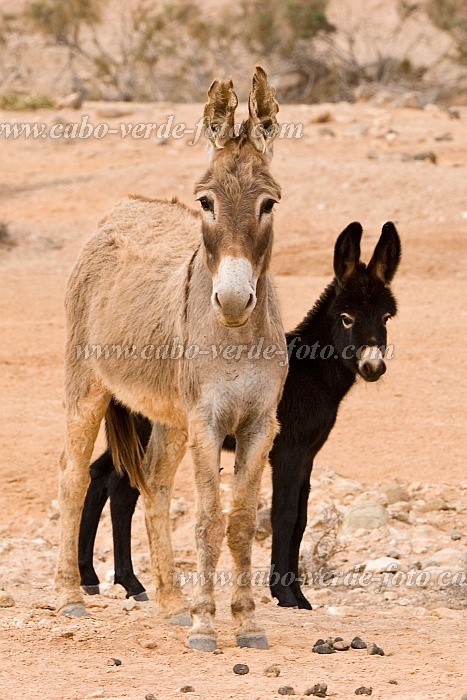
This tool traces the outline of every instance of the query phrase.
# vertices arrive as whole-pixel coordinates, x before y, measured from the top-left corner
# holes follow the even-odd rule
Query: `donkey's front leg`
[[[255,607],[251,583],[251,560],[253,540],[256,528],[256,518],[258,497],[261,478],[275,434],[277,426],[275,415],[264,418],[258,425],[257,421],[237,435],[237,447],[235,461],[235,472],[233,502],[227,532],[228,543],[234,563],[234,584],[231,603],[232,615],[237,625],[236,636],[238,646],[260,649],[268,649],[268,641],[264,629],[256,622]]]
[[[225,529],[225,524],[221,506],[219,490],[219,475],[221,439],[215,436],[212,428],[200,421],[192,421],[190,425],[190,445],[194,464],[195,480],[197,492],[197,511],[195,532],[198,557],[198,567],[197,578],[194,588],[194,598],[191,608],[193,624],[188,636],[187,647],[201,651],[214,651],[217,647],[217,635],[213,622],[215,612],[214,589],[214,576],[219,557]]]
[[[185,428],[174,428],[158,423],[154,423],[144,462],[146,474],[147,490],[143,495],[146,522],[154,580],[156,585],[156,602],[162,608],[169,624],[189,626],[191,622],[188,612],[188,604],[183,595],[176,576],[173,552],[171,541],[170,506],[175,474],[186,450],[187,434]]]

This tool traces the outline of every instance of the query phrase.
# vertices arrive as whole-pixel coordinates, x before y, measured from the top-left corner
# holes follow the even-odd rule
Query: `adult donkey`
[[[359,376],[368,382],[377,381],[386,371],[384,357],[387,339],[386,321],[396,314],[397,306],[390,285],[399,265],[401,245],[397,230],[390,221],[385,224],[370,262],[366,266],[360,259],[361,224],[353,222],[338,236],[334,252],[334,278],[302,322],[287,335],[289,370],[278,410],[281,431],[276,437],[269,457],[272,468],[273,484],[272,512],[271,593],[282,607],[312,608],[301,589],[298,568],[300,547],[307,521],[307,510],[311,473],[315,457],[326,441],[334,425],[341,402]],[[86,498],[80,530],[79,563],[83,588],[90,594],[99,593],[99,581],[93,566],[93,549],[100,516],[106,501],[110,496],[115,562],[115,582],[124,586],[128,597],[147,600],[145,589],[134,574],[131,557],[131,522],[139,493],[131,486],[127,476],[119,477],[114,470],[111,452],[107,450],[91,466],[91,481]],[[135,424],[143,446],[147,444],[151,430],[150,422],[138,414]],[[235,440],[229,436],[224,442],[224,448],[235,450]]]
[[[266,634],[256,621],[250,580],[252,544],[260,478],[278,426],[276,412],[286,374],[286,343],[275,293],[268,271],[273,239],[272,207],[280,199],[280,188],[268,171],[273,141],[278,132],[276,92],[268,83],[266,73],[257,66],[249,99],[249,116],[236,136],[233,118],[238,101],[231,80],[212,84],[204,114],[205,131],[213,151],[210,167],[194,190],[203,210],[201,219],[179,203],[131,198],[119,205],[85,246],[72,273],[66,296],[67,335],[66,370],[67,440],[61,460],[60,499],[62,530],[56,581],[61,612],[73,616],[85,615],[78,568],[78,535],[82,509],[89,480],[89,465],[99,426],[104,416],[116,468],[128,472],[132,485],[142,488],[153,571],[159,605],[174,622],[186,621],[186,603],[176,579],[170,533],[169,508],[174,476],[189,440],[194,466],[197,500],[196,537],[199,575],[191,610],[193,625],[187,638],[189,647],[210,652],[218,646],[212,618],[215,612],[213,577],[225,532],[219,492],[220,449],[226,434],[234,434],[237,441],[233,502],[228,521],[227,537],[235,568],[231,605],[238,646],[268,648]],[[145,458],[130,414],[112,400],[146,416],[154,423]],[[85,350],[96,345],[133,348],[130,359],[120,352],[87,355]],[[248,350],[262,338],[278,355],[271,361],[272,350],[259,358]],[[177,345],[176,354],[166,359],[157,352]]]

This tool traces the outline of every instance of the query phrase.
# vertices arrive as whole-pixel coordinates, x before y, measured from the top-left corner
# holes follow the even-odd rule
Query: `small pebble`
[[[356,649],[363,649],[367,648],[367,644],[360,638],[361,637],[355,636],[351,643],[351,648]]]
[[[458,531],[452,531],[450,535],[451,539],[455,541],[460,540],[462,537],[462,533]]]
[[[0,591],[0,607],[4,608],[11,607],[15,606],[15,602],[12,596],[7,593],[3,591]]]
[[[376,644],[372,642],[367,645],[367,654],[370,655],[378,655],[383,656],[385,655],[383,650]]]
[[[398,681],[393,679],[391,679],[390,678],[389,683],[394,685],[398,685]]]
[[[280,674],[280,669],[279,667],[275,665],[271,665],[271,666],[266,667],[264,671],[265,675],[269,677],[278,677]]]
[[[278,688],[278,694],[281,695],[295,695],[295,692],[293,687],[289,685],[285,685]]]
[[[327,687],[328,687],[326,683],[318,683],[313,686],[307,689],[304,693],[305,696],[313,696],[322,698],[326,697],[327,693]]]
[[[355,694],[358,695],[372,695],[372,688],[370,687],[361,686],[355,690]]]
[[[194,687],[190,685],[185,685],[180,688],[179,692],[184,693],[191,693],[195,692]]]
[[[325,640],[320,638],[314,643],[313,647],[324,645],[326,643]]]
[[[346,651],[350,649],[350,643],[343,640],[338,640],[340,641],[335,641],[333,644],[333,648],[338,651]]]
[[[122,664],[122,663],[120,659],[111,657],[107,661],[107,665],[110,666],[121,666]]]
[[[335,650],[328,644],[327,643],[313,647],[312,651],[319,654],[331,654],[336,653]]]
[[[269,604],[271,602],[271,598],[265,595],[260,598],[260,602],[264,604]]]
[[[154,694],[150,693],[149,693],[145,695],[145,700],[157,700],[156,696]]]
[[[217,650],[214,650],[213,654],[216,655],[222,655],[223,653],[224,652],[220,649],[215,649]]]
[[[238,664],[234,665],[233,670],[236,675],[244,675],[248,674],[250,669],[249,669],[248,665],[244,664]]]

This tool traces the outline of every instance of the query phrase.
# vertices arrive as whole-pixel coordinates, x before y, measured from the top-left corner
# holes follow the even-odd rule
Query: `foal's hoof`
[[[130,596],[131,597],[136,601],[141,602],[148,601],[149,599],[147,594],[146,591],[143,591],[143,592]]]
[[[186,612],[181,612],[171,616],[167,621],[167,625],[174,626],[191,627],[193,623],[191,618],[189,612],[185,611]]]
[[[217,643],[217,635],[208,635],[196,634],[188,637],[187,642],[187,647],[198,651],[207,652],[214,652],[218,648]]]
[[[68,617],[75,618],[88,617],[88,614],[84,605],[76,603],[72,604],[66,605],[59,610],[59,614],[64,615]]]
[[[250,635],[241,635],[236,637],[236,643],[238,647],[243,647],[256,649],[265,650],[269,649],[269,645],[268,640],[265,634],[254,634]]]
[[[82,589],[86,594],[91,595],[99,595],[100,591],[99,584],[95,585],[82,585]]]

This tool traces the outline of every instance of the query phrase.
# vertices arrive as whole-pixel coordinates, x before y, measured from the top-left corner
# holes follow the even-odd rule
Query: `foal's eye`
[[[262,201],[260,211],[260,216],[264,214],[268,214],[272,212],[273,208],[277,201],[271,198],[269,198]]]
[[[386,325],[387,321],[392,317],[390,313],[385,313],[382,318],[383,324]]]
[[[200,202],[201,206],[204,211],[209,211],[213,212],[214,206],[213,208],[213,203],[208,197],[204,196],[201,196],[198,201]]]
[[[354,318],[353,318],[347,314],[343,313],[342,315],[341,313],[341,318],[344,328],[349,329],[351,328],[354,322]]]

